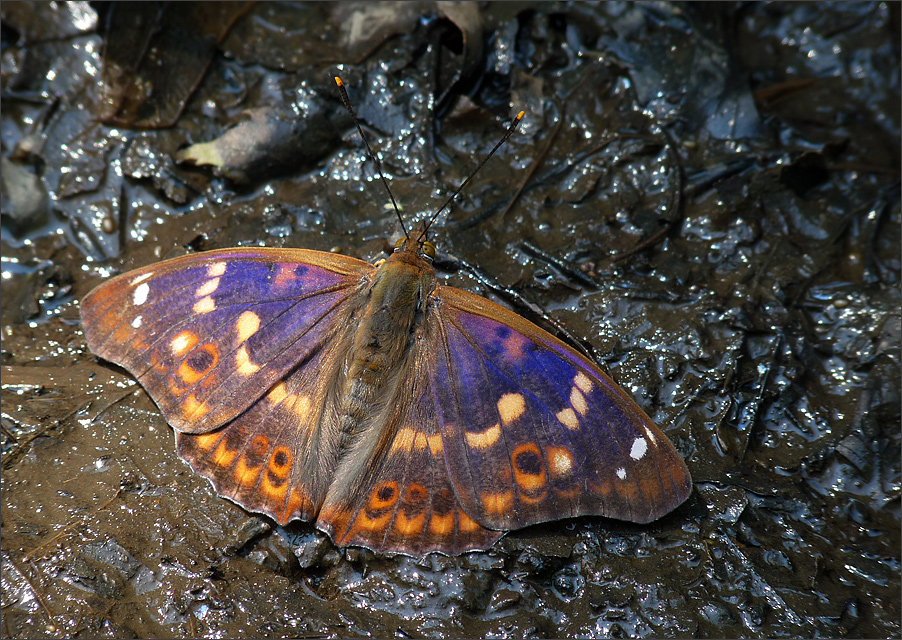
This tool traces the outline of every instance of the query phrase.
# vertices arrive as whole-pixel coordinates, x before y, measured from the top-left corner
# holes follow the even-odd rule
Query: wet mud
[[[2,486],[0,632],[4,637],[897,637],[900,633],[900,46],[898,3],[486,3],[453,7],[445,4],[147,3],[133,15],[122,4],[2,3]],[[588,353],[637,400],[683,454],[696,484],[689,500],[649,526],[589,517],[546,523],[510,533],[488,551],[417,559],[337,546],[306,522],[280,527],[221,498],[175,455],[173,432],[141,387],[124,370],[96,358],[85,345],[77,309],[86,292],[111,275],[185,253],[234,246],[305,247],[377,260],[401,233],[380,183],[331,82],[340,73],[408,221],[434,212],[522,108],[527,113],[519,130],[437,223],[434,233],[441,281],[495,299]]]

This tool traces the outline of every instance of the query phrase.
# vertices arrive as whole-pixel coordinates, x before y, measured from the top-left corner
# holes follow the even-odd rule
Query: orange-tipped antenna
[[[402,218],[397,204],[386,179],[379,159],[373,151],[359,123],[358,119],[349,99],[343,82],[340,77],[335,76],[334,80],[337,86],[344,105],[350,114],[357,129],[364,142],[370,157],[374,162],[382,182],[387,191],[405,236],[409,236]]]
[[[431,216],[420,235],[419,241],[424,241],[428,230],[437,218],[440,213],[457,197],[473,177],[487,162],[494,154],[511,136],[514,132],[524,116],[525,112],[521,110],[516,116],[502,138],[493,148],[490,152],[468,176],[438,210]]]

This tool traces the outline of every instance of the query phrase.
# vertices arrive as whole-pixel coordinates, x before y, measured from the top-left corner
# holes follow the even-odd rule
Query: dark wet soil
[[[897,3],[491,3],[475,5],[164,4],[2,3],[2,627],[2,637],[623,637],[899,637],[900,601],[900,15]],[[434,235],[445,282],[494,298],[584,349],[636,398],[683,454],[697,485],[687,503],[661,520],[643,526],[590,517],[542,524],[510,534],[486,552],[419,560],[337,547],[305,522],[281,528],[222,499],[175,456],[172,431],[131,376],[87,352],[77,310],[84,294],[109,275],[192,251],[242,245],[331,249],[372,261],[400,234],[382,189],[331,83],[340,72],[405,213],[412,220],[436,209],[521,108],[527,112],[520,129],[439,222]],[[217,162],[190,145],[216,141]]]

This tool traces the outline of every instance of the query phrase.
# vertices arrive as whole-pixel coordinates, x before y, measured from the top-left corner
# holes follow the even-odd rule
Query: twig
[[[56,632],[58,628],[58,624],[45,601],[37,589],[29,578],[21,568],[16,564],[11,555],[9,555],[9,561],[29,587],[35,596],[35,598],[51,622],[49,630],[51,632]],[[37,570],[29,561],[29,563],[36,572]]]
[[[66,534],[78,525],[78,523],[71,523],[62,529],[50,539],[42,543],[30,551],[26,553],[23,557],[26,561],[30,561],[33,555],[43,548],[49,545]],[[121,486],[112,497],[106,502],[95,510],[95,513],[104,509],[116,499],[122,492]]]
[[[80,406],[70,411],[62,417],[40,428],[28,436],[24,441],[20,442],[2,458],[2,468],[9,468],[10,463],[22,453],[28,446],[32,442],[37,438],[58,427],[64,422],[80,411],[82,407]]]
[[[543,164],[562,126],[564,119],[561,117],[555,127],[548,139],[544,148],[521,181],[519,186],[505,208],[501,213],[502,220],[506,219],[507,214],[517,201],[519,197],[536,172]]]

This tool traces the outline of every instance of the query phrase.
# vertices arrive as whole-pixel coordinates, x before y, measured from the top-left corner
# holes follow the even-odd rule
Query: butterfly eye
[[[422,247],[422,251],[425,256],[431,261],[435,259],[436,251],[435,246],[430,242],[424,240]]]
[[[406,237],[400,237],[396,242],[394,246],[394,251],[398,251],[398,250],[402,249],[406,242]]]

